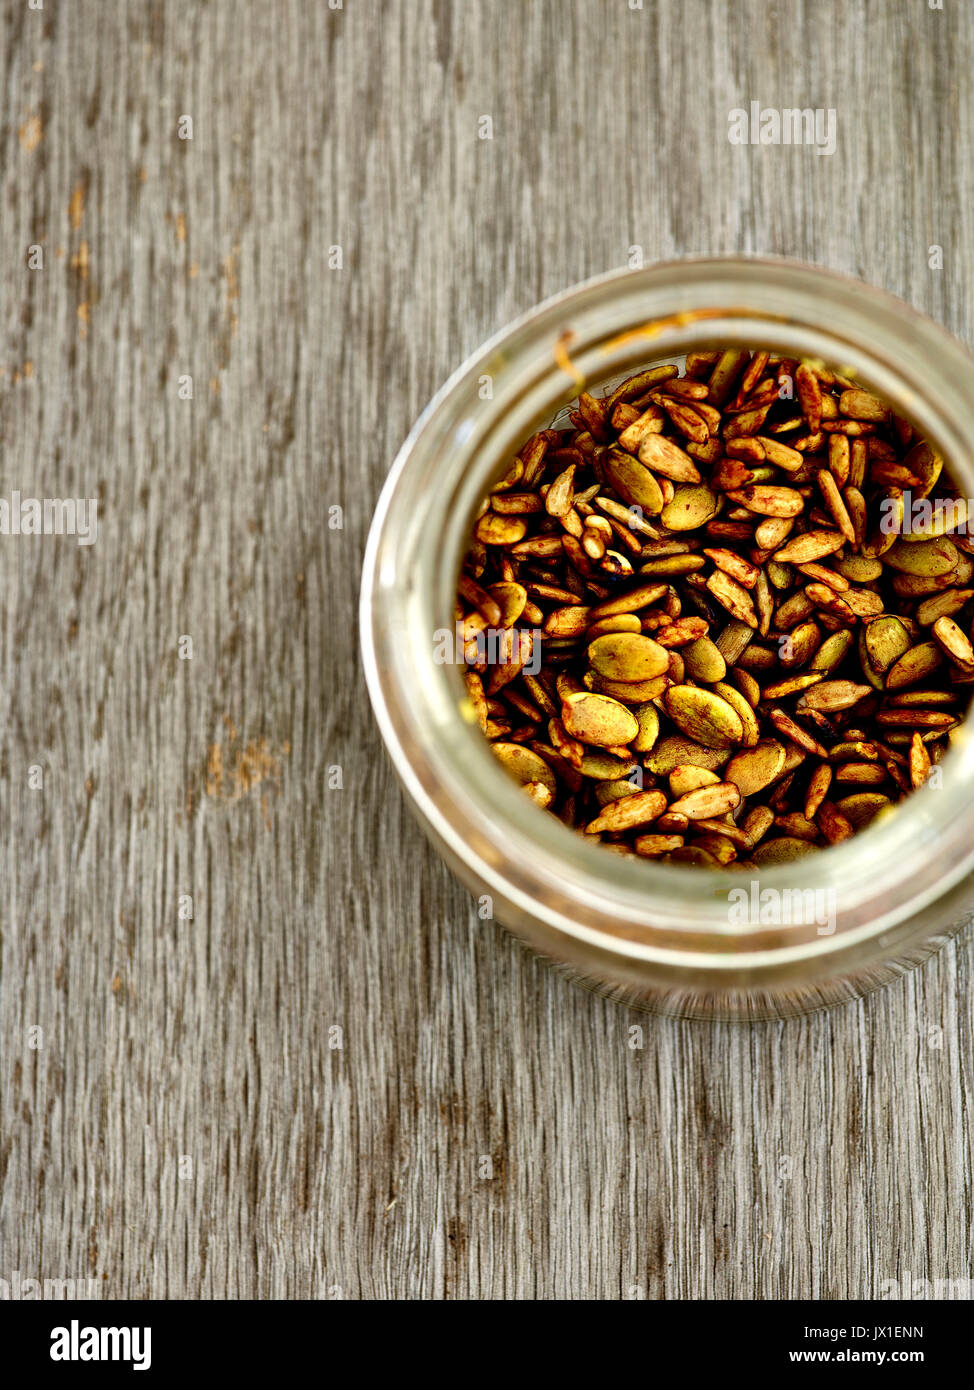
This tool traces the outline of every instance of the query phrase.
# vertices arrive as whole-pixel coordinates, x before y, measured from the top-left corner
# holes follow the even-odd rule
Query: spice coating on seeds
[[[674,364],[648,368],[601,397],[581,391],[565,427],[532,435],[478,512],[458,587],[457,605],[470,707],[498,758],[538,805],[614,852],[710,867],[760,867],[848,840],[933,777],[967,708],[974,679],[974,565],[967,510],[934,447],[880,398],[822,364],[732,348],[688,354],[682,375]]]

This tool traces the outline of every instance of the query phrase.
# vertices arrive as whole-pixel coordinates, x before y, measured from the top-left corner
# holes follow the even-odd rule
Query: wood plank
[[[0,541],[0,923],[2,930],[0,1277],[95,1278],[107,1297],[852,1297],[877,1293],[884,1277],[971,1277],[971,939],[966,936],[890,990],[825,1016],[741,1029],[639,1017],[571,987],[484,923],[408,819],[367,709],[354,631],[359,562],[373,503],[395,450],[434,389],[484,337],[547,294],[628,260],[730,250],[804,256],[886,286],[972,342],[972,70],[974,23],[963,6],[867,6],[864,0],[690,6],[683,0],[551,0],[515,6],[492,0],[347,0],[342,10],[302,3],[47,4],[0,4],[1,423],[6,494],[99,497],[98,542],[8,536]],[[730,146],[727,112],[750,101],[837,109],[837,153]],[[29,246],[44,247],[44,270],[27,269]],[[928,268],[931,244],[943,246],[944,270]]]

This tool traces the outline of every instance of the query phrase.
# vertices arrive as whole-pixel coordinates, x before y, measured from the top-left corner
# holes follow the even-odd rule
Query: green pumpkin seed
[[[890,668],[912,646],[909,634],[901,621],[894,617],[881,617],[870,623],[865,629],[865,646],[870,666],[877,675],[884,676]]]
[[[628,744],[637,734],[639,727],[636,717],[622,704],[608,696],[586,691],[569,696],[562,704],[562,722],[569,735],[586,743],[606,747],[616,747]]]
[[[655,515],[661,511],[664,502],[662,490],[650,470],[632,456],[621,451],[612,451],[604,457],[602,465],[607,482],[629,506],[638,507],[647,514]]]
[[[842,813],[857,830],[864,828],[882,811],[892,806],[890,800],[886,795],[874,792],[860,792],[844,797],[836,803]]]
[[[760,741],[753,747],[735,755],[726,766],[725,779],[736,784],[743,798],[751,797],[762,791],[777,779],[785,765],[785,747],[775,740],[766,739]]]
[[[931,641],[914,646],[900,657],[889,669],[886,675],[885,685],[887,690],[897,690],[925,679],[942,663],[943,659],[940,648],[936,642]]]
[[[634,828],[648,825],[657,819],[667,808],[667,798],[662,792],[655,790],[636,792],[632,795],[612,802],[605,806],[597,817],[585,827],[586,833],[620,833]]]
[[[659,741],[645,764],[650,773],[659,776],[667,776],[680,764],[688,763],[711,770],[719,769],[730,757],[730,749],[710,748],[682,735],[670,735]]]
[[[794,837],[783,836],[773,839],[764,839],[752,852],[753,861],[761,866],[789,863],[815,851],[815,845]]]
[[[811,661],[811,670],[820,671],[826,674],[833,670],[846,657],[853,641],[852,633],[846,629],[832,634],[823,641]]]
[[[654,746],[659,734],[659,714],[656,708],[652,703],[647,702],[637,706],[634,711],[638,726],[637,734],[631,741],[631,746],[636,753],[648,753]]]
[[[665,693],[664,702],[667,714],[684,734],[707,747],[721,749],[739,745],[744,735],[744,727],[740,716],[727,700],[705,689],[691,686],[673,686]]]
[[[669,659],[667,651],[651,638],[643,634],[627,633],[611,633],[595,639],[587,648],[588,660],[599,675],[611,680],[635,682],[649,680],[661,675],[668,669]]]
[[[885,563],[901,573],[930,577],[953,573],[958,561],[958,549],[947,536],[912,543],[897,540],[885,555]]]
[[[547,805],[554,800],[557,790],[557,779],[548,764],[539,754],[519,743],[493,742],[492,749],[510,775],[524,787],[533,785],[543,787],[548,795]]]
[[[709,637],[701,637],[682,649],[687,676],[696,681],[708,684],[723,680],[727,670],[727,664],[718,647]]]
[[[701,485],[680,485],[675,490],[673,500],[662,507],[660,518],[663,524],[671,531],[682,532],[695,530],[704,525],[716,515],[718,508],[717,495],[708,487]]]

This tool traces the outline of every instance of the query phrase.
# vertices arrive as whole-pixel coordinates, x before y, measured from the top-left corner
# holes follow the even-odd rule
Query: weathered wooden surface
[[[734,1029],[643,1018],[572,988],[483,923],[407,817],[367,710],[354,630],[358,569],[371,508],[396,447],[434,388],[483,337],[548,293],[628,259],[735,250],[805,256],[889,287],[972,341],[972,17],[962,4],[650,0],[640,12],[621,0],[364,0],[118,4],[4,0],[0,33],[1,494],[99,497],[99,539],[0,536],[0,795],[2,951],[0,1277],[89,1277],[114,1296],[554,1297],[870,1295],[886,1277],[971,1277],[972,940],[968,935],[901,983],[859,1005],[789,1024]],[[836,108],[838,151],[729,146],[728,110],[749,103]],[[330,506],[344,507],[344,530],[328,529]],[[43,246],[44,269],[28,269],[29,246]],[[928,268],[929,245],[943,246],[943,270]]]

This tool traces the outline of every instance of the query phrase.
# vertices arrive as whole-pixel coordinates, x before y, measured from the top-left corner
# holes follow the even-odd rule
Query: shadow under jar
[[[764,348],[788,358],[819,360],[883,399],[940,452],[961,494],[974,495],[974,360],[941,327],[885,293],[814,267],[785,261],[724,258],[683,261],[600,278],[548,301],[503,331],[455,373],[423,414],[400,451],[380,498],[365,555],[361,607],[363,657],[372,704],[392,762],[424,829],[453,870],[515,935],[580,982],[630,1005],[686,1016],[747,1019],[787,1016],[856,997],[915,964],[967,921],[974,907],[974,804],[970,792],[974,755],[967,723],[955,732],[935,786],[922,787],[852,839],[793,862],[740,872],[616,855],[533,804],[497,761],[470,711],[461,662],[443,662],[443,633],[453,631],[457,581],[478,507],[533,431],[549,426],[584,389],[598,396],[645,367],[720,348]],[[756,908],[767,889],[779,903],[799,903],[812,888],[832,907],[825,924],[814,911],[799,920],[730,908],[743,887]]]

